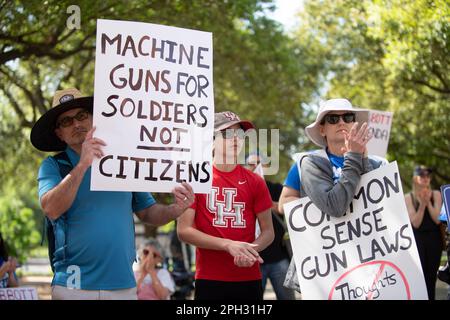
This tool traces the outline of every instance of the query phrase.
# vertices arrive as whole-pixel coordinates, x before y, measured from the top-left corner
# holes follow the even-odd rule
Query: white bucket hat
[[[339,98],[335,99],[331,99],[326,101],[320,105],[319,111],[315,122],[307,126],[305,129],[306,134],[312,142],[321,147],[324,148],[327,146],[326,140],[320,133],[319,127],[322,120],[326,114],[332,111],[347,111],[355,113],[356,117],[356,120],[360,125],[365,122],[368,122],[369,114],[369,110],[364,109],[354,108],[351,103],[346,99]]]

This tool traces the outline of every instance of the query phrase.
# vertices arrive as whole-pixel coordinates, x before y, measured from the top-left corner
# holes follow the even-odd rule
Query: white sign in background
[[[92,163],[91,190],[169,192],[183,180],[189,182],[196,193],[206,193],[211,189],[212,173],[212,145],[214,113],[213,80],[213,54],[212,33],[139,22],[104,20],[99,19],[97,23],[97,32],[95,76],[94,113],[95,136],[105,141],[107,145],[103,148],[105,157]]]
[[[284,208],[303,299],[330,299],[344,300],[367,299],[397,299],[401,300],[418,299],[427,299],[427,293],[413,232],[409,220],[397,164],[394,162],[363,175],[356,191],[355,198],[345,216],[338,218],[331,217],[323,213],[306,197],[286,204]]]
[[[17,288],[0,288],[0,300],[38,300],[38,294],[36,288],[32,287],[19,287]]]
[[[373,138],[368,142],[367,146],[368,150],[368,154],[372,155],[376,155],[385,158],[387,153],[389,142],[391,128],[393,116],[393,112],[380,111],[376,110],[369,110],[369,131]]]

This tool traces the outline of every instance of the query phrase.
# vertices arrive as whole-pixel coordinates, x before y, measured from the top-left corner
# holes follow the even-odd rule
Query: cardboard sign
[[[284,207],[301,291],[304,299],[331,299],[342,300],[371,299],[375,300],[388,299],[427,299],[427,292],[415,241],[408,215],[397,165],[398,164],[394,162],[363,175],[349,209],[343,217],[334,218],[320,211],[308,197],[285,204]]]
[[[95,136],[105,141],[107,146],[103,148],[105,156],[92,162],[91,190],[171,192],[174,186],[184,181],[190,183],[196,193],[206,193],[211,189],[212,175],[212,152],[214,117],[212,33],[146,23],[123,21],[97,20],[94,109]]]
[[[444,185],[442,186],[441,187],[441,193],[443,201],[443,206],[442,210],[443,212],[446,216],[447,227],[450,232],[450,224],[448,223],[450,220],[450,185]]]
[[[392,122],[393,114],[392,112],[379,111],[375,110],[369,110],[369,132],[372,136],[372,139],[367,143],[368,153],[371,155],[376,155],[385,158],[387,153]]]
[[[17,288],[0,288],[0,300],[38,300],[38,296],[36,288],[32,287],[19,287]]]

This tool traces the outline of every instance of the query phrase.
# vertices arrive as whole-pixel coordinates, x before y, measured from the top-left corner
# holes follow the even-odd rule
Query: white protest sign
[[[255,168],[253,172],[258,175],[264,179],[264,171],[261,163],[259,163]]]
[[[335,218],[323,213],[306,197],[284,205],[297,273],[303,298],[308,299],[350,300],[363,299],[398,299],[402,300],[417,299],[427,299],[427,293],[413,232],[409,220],[397,164],[394,162],[363,175],[349,209],[343,217]]]
[[[93,161],[91,184],[91,190],[169,192],[178,184],[184,180],[190,183],[196,193],[206,193],[210,191],[212,179],[212,152],[214,116],[212,33],[153,24],[137,22],[105,20],[99,19],[97,23],[94,108],[95,136],[105,141],[104,158]]]
[[[0,288],[0,300],[38,300],[38,296],[36,288],[32,287],[19,287],[17,288]]]
[[[443,201],[443,204],[441,210],[441,217],[443,216],[446,218],[440,218],[441,221],[446,221],[447,225],[447,230],[450,231],[450,185],[444,185],[439,189],[441,189],[441,193]]]
[[[261,163],[259,163],[255,168],[253,171],[254,173],[258,175],[264,179],[264,171]],[[260,225],[259,224],[258,220],[256,220],[255,231],[255,238],[257,238],[261,233]]]
[[[387,151],[388,147],[391,128],[393,116],[392,112],[379,111],[375,110],[369,110],[369,134],[373,136],[367,144],[368,152],[371,155],[376,155],[385,158]]]

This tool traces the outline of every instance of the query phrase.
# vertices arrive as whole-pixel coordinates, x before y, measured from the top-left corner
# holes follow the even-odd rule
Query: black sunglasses
[[[422,171],[424,172],[420,172],[419,175],[421,178],[431,177],[431,173],[427,171]]]
[[[79,121],[82,121],[87,119],[89,115],[89,112],[86,110],[80,110],[76,115],[72,116],[66,116],[62,118],[57,122],[56,127],[57,128],[61,126],[62,127],[68,127],[72,125],[74,120],[75,119]]]
[[[143,251],[143,255],[146,256],[149,254],[149,250],[145,249]],[[159,257],[160,257],[159,254],[158,254],[154,252],[153,255],[154,258]]]
[[[245,135],[245,133],[243,129],[224,129],[226,130],[222,130],[216,133],[217,134],[222,136],[222,138],[227,139],[231,139],[236,136],[241,139],[243,139]]]
[[[340,118],[346,123],[350,123],[355,122],[356,118],[356,117],[355,113],[346,113],[341,115],[335,114],[327,114],[321,122],[321,124],[324,124],[326,120],[329,124],[336,124],[338,123]]]

